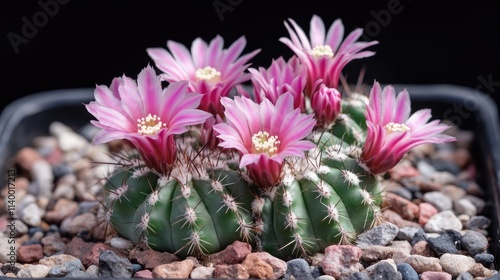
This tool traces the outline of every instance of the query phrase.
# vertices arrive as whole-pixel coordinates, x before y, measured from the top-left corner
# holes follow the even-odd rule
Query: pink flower
[[[302,139],[310,134],[315,124],[315,120],[312,115],[301,114],[299,109],[293,109],[293,96],[289,93],[284,93],[278,97],[275,105],[265,98],[259,105],[247,97],[223,98],[221,102],[225,109],[226,123],[214,125],[214,129],[219,133],[218,137],[222,140],[219,146],[226,148],[233,148],[239,151],[241,155],[240,162],[240,168],[246,167],[249,177],[259,186],[266,189],[272,187],[279,182],[284,159],[289,156],[304,157],[304,151],[315,147],[314,143]]]
[[[450,142],[456,140],[454,137],[440,133],[449,128],[448,125],[440,124],[438,119],[428,122],[431,118],[431,109],[422,109],[417,111],[410,116],[411,110],[411,104],[408,92],[404,90],[398,94],[397,99],[393,86],[387,86],[382,90],[379,83],[375,82],[370,94],[369,104],[365,113],[367,126],[367,134],[366,141],[361,154],[361,163],[371,172],[375,174],[381,174],[389,170],[397,164],[408,151],[417,146],[423,144]]]
[[[337,89],[328,87],[324,84],[320,83],[315,91],[312,96],[311,106],[315,114],[317,121],[317,125],[327,127],[334,122],[341,110],[341,93]]]
[[[164,72],[161,76],[163,80],[170,82],[175,82],[183,80],[189,81],[189,90],[192,92],[198,92],[204,94],[199,108],[213,114],[223,116],[223,109],[220,105],[220,101],[221,97],[228,96],[231,90],[237,85],[250,80],[250,75],[244,72],[250,64],[246,63],[260,51],[260,48],[246,55],[239,57],[246,45],[246,39],[242,36],[227,49],[223,49],[224,42],[222,36],[217,36],[208,44],[200,38],[195,39],[191,46],[191,52],[184,46],[179,43],[168,40],[167,45],[170,52],[162,48],[148,48],[147,52],[160,70]]]
[[[342,41],[344,33],[344,27],[340,19],[335,20],[329,29],[325,37],[325,27],[321,18],[314,14],[310,22],[310,41],[302,28],[301,29],[293,19],[289,19],[293,29],[285,22],[285,26],[289,32],[290,38],[280,38],[280,41],[285,44],[296,54],[307,69],[308,73],[308,79],[305,93],[310,97],[314,90],[313,86],[318,79],[322,79],[327,87],[337,88],[342,70],[351,60],[372,56],[374,52],[361,50],[378,43],[377,41],[365,42],[356,42],[362,34],[362,29],[358,28],[353,31]]]
[[[294,108],[299,108],[303,111],[305,106],[303,93],[306,83],[306,78],[304,69],[295,55],[286,62],[282,57],[272,61],[271,66],[267,69],[260,66],[258,70],[254,68],[249,68],[248,70],[252,75],[252,84],[253,84],[255,100],[259,103],[266,98],[270,100],[274,104],[280,95],[286,92],[290,92],[294,98]]]
[[[115,78],[109,88],[105,86],[97,86],[94,94],[95,100],[86,105],[87,110],[98,119],[90,122],[101,129],[95,136],[93,141],[95,145],[118,139],[125,139],[131,142],[139,151],[146,164],[151,168],[163,174],[167,173],[176,158],[176,151],[174,135],[181,134],[187,131],[187,126],[203,123],[211,114],[196,109],[203,95],[196,93],[188,93],[186,81],[171,84],[163,91],[160,80],[152,67],[148,66],[139,73],[137,83],[124,75],[122,78]]]

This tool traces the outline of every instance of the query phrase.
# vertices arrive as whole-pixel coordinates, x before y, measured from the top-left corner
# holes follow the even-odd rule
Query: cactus
[[[191,166],[186,162],[179,161],[177,167],[168,175],[160,175],[135,161],[131,160],[127,163],[122,163],[123,168],[118,168],[107,180],[105,187],[108,194],[105,206],[109,210],[107,217],[112,226],[123,236],[136,243],[144,241],[155,250],[172,252],[184,257],[191,255],[203,255],[219,251],[237,240],[252,242],[252,219],[249,210],[254,196],[251,192],[247,182],[242,179],[240,174],[226,165],[218,166],[206,158]]]
[[[381,188],[377,177],[361,168],[356,160],[348,155],[350,147],[346,146],[342,147],[341,140],[327,133],[320,137],[325,141],[319,142],[319,149],[315,152],[310,152],[309,158],[295,160],[286,165],[284,178],[280,186],[256,200],[252,209],[257,219],[255,224],[260,225],[259,236],[264,250],[278,257],[286,259],[295,256],[309,256],[322,251],[331,244],[347,244],[353,242],[356,236],[380,221]]]
[[[182,257],[212,254],[239,240],[283,259],[301,256],[307,257],[324,250],[328,245],[354,243],[357,235],[381,222],[382,175],[396,165],[411,148],[421,144],[455,141],[453,137],[441,133],[449,127],[431,120],[430,110],[421,110],[412,114],[408,92],[402,90],[397,97],[391,85],[383,88],[375,81],[369,96],[353,94],[343,98],[337,88],[340,71],[349,60],[374,55],[363,49],[378,42],[356,42],[361,30],[354,31],[343,44],[321,45],[323,41],[332,43],[336,39],[318,35],[325,31],[320,17],[313,16],[311,28],[321,28],[310,32],[316,47],[306,42],[305,33],[292,21],[293,29],[286,25],[292,39],[280,38],[297,55],[288,61],[280,60],[267,69],[252,70],[250,75],[244,74],[248,60],[259,51],[237,58],[245,45],[245,38],[240,38],[228,49],[222,49],[223,40],[219,35],[208,44],[199,39],[193,42],[191,58],[188,49],[174,42],[167,43],[171,52],[157,48],[147,49],[149,54],[163,74],[158,76],[150,65],[139,74],[136,82],[126,76],[114,79],[110,87],[98,86],[95,92],[96,101],[86,105],[89,112],[98,119],[92,122],[100,129],[93,140],[97,144],[123,138],[132,144],[137,153],[118,158],[118,166],[106,180],[105,220],[121,235],[136,243],[143,242],[153,249],[177,254]],[[250,80],[258,90],[253,98],[240,84]],[[336,30],[327,34],[344,34],[340,20],[331,26]],[[232,86],[240,96],[230,96]],[[168,81],[168,86],[163,88],[160,81]]]

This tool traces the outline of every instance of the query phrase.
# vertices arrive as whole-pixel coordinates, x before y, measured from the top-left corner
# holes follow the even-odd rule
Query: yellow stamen
[[[326,56],[331,58],[332,56],[333,58],[334,54],[332,48],[328,45],[316,45],[311,51],[312,55],[316,57],[322,57]]]
[[[270,156],[276,155],[278,151],[278,147],[280,143],[277,136],[270,136],[268,132],[264,132],[260,131],[259,132],[253,135],[252,138],[252,153],[266,153]]]
[[[221,72],[214,68],[209,66],[205,66],[207,67],[201,68],[196,70],[195,74],[197,80],[205,80],[209,82],[214,82],[212,83],[219,82],[221,79]]]
[[[148,116],[144,118],[144,117],[140,119],[137,119],[138,124],[137,125],[138,129],[137,132],[142,134],[145,135],[153,135],[157,133],[164,127],[166,127],[166,124],[162,122],[161,121],[159,116],[155,115],[148,114]]]
[[[410,130],[410,128],[404,124],[403,124],[391,122],[387,124],[383,127],[385,128],[387,133],[389,134],[393,132],[405,132]]]

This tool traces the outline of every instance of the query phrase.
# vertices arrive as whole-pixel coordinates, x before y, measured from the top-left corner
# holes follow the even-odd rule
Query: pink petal
[[[342,41],[344,34],[344,27],[341,20],[340,19],[336,19],[330,27],[326,36],[326,39],[325,44],[330,46],[335,53],[337,52],[337,49]]]
[[[192,61],[191,56],[188,49],[183,45],[174,41],[169,40],[167,43],[167,46],[170,51],[175,59],[176,60],[177,60],[179,65],[186,71],[184,72],[190,73],[194,72],[196,70],[193,64],[193,59]]]
[[[191,50],[192,58],[194,63],[194,67],[197,69],[204,67],[205,65],[204,58],[205,60],[205,53],[207,52],[207,48],[208,48],[207,44],[205,41],[198,37],[192,43]]]
[[[151,66],[147,66],[144,70],[142,70],[138,76],[138,87],[139,95],[142,96],[142,102],[144,107],[143,111],[147,113],[155,114],[159,114],[160,110],[159,106],[163,105],[160,103],[162,92],[162,88],[161,83],[153,68]]]
[[[313,15],[313,16],[310,23],[310,34],[311,42],[312,46],[324,45],[325,43],[325,28],[324,24],[322,20],[319,16],[315,15]]]

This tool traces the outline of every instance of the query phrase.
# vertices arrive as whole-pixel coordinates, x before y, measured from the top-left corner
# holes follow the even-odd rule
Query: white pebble
[[[462,198],[462,199],[457,200],[454,204],[454,209],[457,214],[464,214],[469,216],[473,216],[477,215],[477,210],[473,203],[470,200]]]
[[[126,239],[118,237],[115,237],[110,240],[110,244],[111,246],[119,249],[123,249],[127,250],[132,248],[133,247],[133,243],[130,241]]]
[[[448,210],[452,210],[453,206],[453,204],[452,200],[448,196],[441,192],[435,191],[430,191],[432,192],[428,192],[423,195],[423,200],[428,203],[432,204],[440,212]]]
[[[455,215],[452,210],[447,210],[442,212],[438,213],[431,217],[425,225],[424,228],[425,231],[431,233],[440,233],[446,230],[450,229],[458,231],[462,231],[462,223]]]
[[[35,162],[32,167],[31,171],[31,175],[35,184],[36,182],[37,189],[35,195],[43,197],[50,197],[52,193],[52,190],[54,186],[53,182],[54,178],[51,165],[47,161],[40,159]]]
[[[475,260],[468,256],[455,254],[445,253],[440,258],[441,265],[444,271],[450,273],[453,277],[457,277],[460,273],[468,271],[472,266],[476,264]]]
[[[42,219],[42,218],[45,213],[45,211],[39,207],[39,206],[34,203],[30,204],[21,210],[21,213],[19,218],[25,223],[28,225],[35,227],[40,226]]]
[[[50,132],[51,133],[58,138],[60,149],[65,152],[74,151],[79,151],[88,148],[90,144],[84,137],[80,135],[75,132],[69,127],[60,122],[52,122],[49,128]]]

